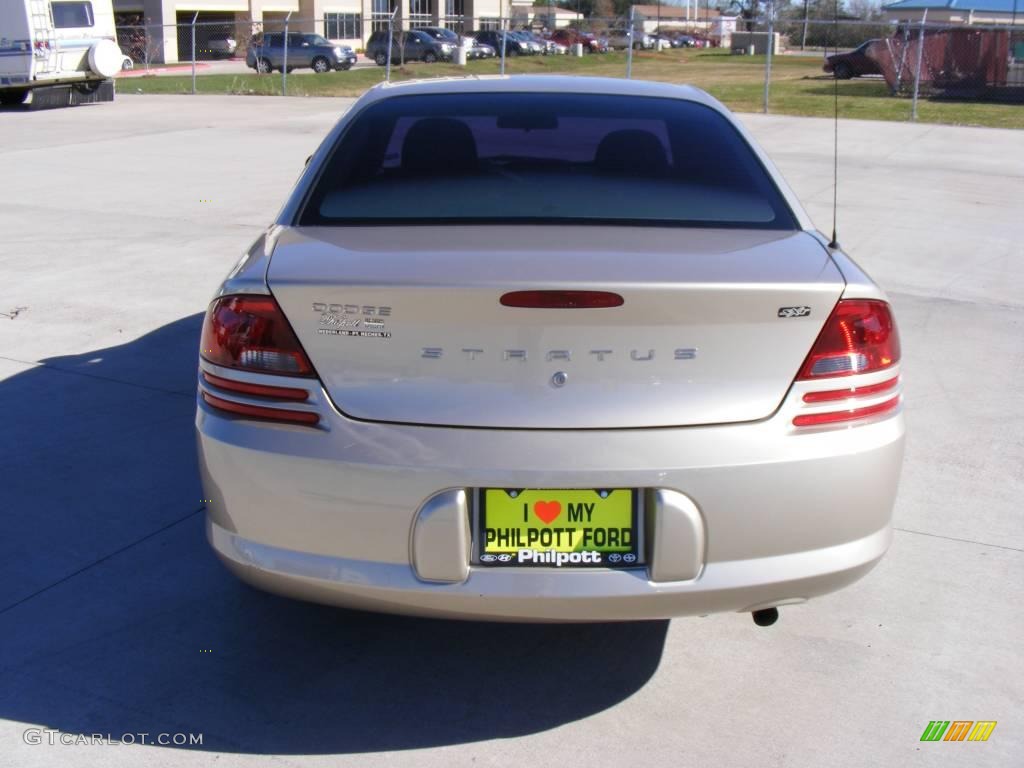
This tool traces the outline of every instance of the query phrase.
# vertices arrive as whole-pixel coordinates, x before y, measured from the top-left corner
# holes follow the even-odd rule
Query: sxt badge
[[[811,311],[811,308],[807,306],[796,306],[792,307],[782,307],[778,309],[778,318],[785,318],[802,317],[810,315]]]

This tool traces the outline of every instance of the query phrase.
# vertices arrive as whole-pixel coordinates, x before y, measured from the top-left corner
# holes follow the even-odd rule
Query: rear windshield
[[[796,229],[794,218],[752,149],[726,119],[711,108],[683,100],[582,94],[483,93],[400,96],[373,103],[356,116],[338,140],[298,219],[301,225],[473,223],[657,224],[687,226]]]

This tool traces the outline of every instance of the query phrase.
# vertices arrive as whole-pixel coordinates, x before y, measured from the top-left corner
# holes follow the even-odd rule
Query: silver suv
[[[334,70],[348,70],[357,62],[357,56],[351,47],[334,44],[318,34],[287,33],[287,68],[289,72],[296,68],[310,68],[319,74]],[[261,41],[249,47],[246,58],[247,65],[261,73],[269,73],[276,69],[281,70],[285,65],[285,33],[265,34]]]

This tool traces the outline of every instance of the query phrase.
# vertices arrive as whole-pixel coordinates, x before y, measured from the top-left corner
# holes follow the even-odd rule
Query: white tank
[[[110,40],[105,39],[97,41],[89,50],[88,59],[90,69],[98,75],[105,78],[111,78],[120,71],[123,60],[123,56],[117,44]]]

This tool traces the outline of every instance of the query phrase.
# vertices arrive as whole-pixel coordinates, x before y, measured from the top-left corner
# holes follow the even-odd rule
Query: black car
[[[356,63],[357,57],[352,48],[333,44],[318,34],[287,33],[287,52],[285,48],[285,35],[281,33],[265,34],[264,36],[248,48],[246,59],[247,66],[261,73],[268,73],[276,69],[281,70],[285,65],[285,57],[287,53],[287,69],[310,68],[319,74],[334,70],[348,70]]]
[[[445,43],[446,42],[454,46],[460,45],[460,36],[454,31],[450,29],[442,27],[419,27],[418,30],[427,34],[439,42]]]
[[[418,29],[404,32],[394,32],[391,50],[391,62],[420,61],[431,63],[440,60],[450,60],[457,44],[436,39],[423,30]],[[387,64],[388,34],[385,30],[372,33],[366,47],[366,55],[382,67]]]
[[[519,39],[511,34],[504,33],[500,30],[479,30],[470,35],[480,43],[494,48],[499,57],[502,53],[502,37],[505,36],[505,55],[510,57],[522,55],[530,55],[534,53],[526,39]]]
[[[827,56],[823,65],[823,72],[832,73],[836,79],[847,79],[867,75],[878,75],[882,73],[878,63],[875,59],[869,57],[868,52],[872,44],[880,41],[872,39],[867,41],[851,51]]]

